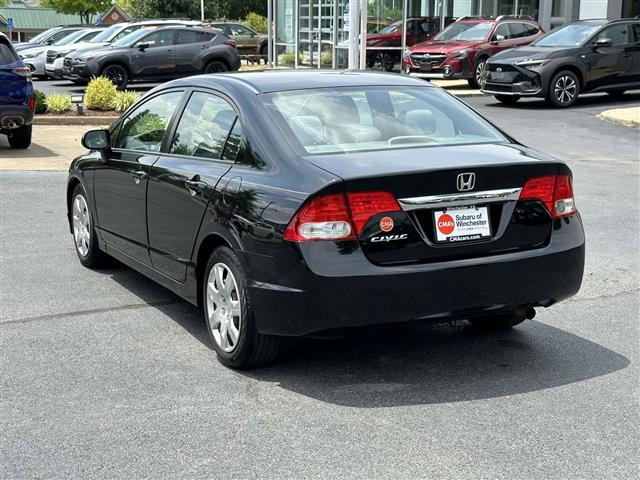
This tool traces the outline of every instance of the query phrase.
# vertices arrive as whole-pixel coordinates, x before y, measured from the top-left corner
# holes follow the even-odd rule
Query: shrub
[[[41,91],[39,90],[35,90],[35,96],[34,94],[35,102],[35,113],[37,114],[41,114],[46,112],[47,108],[46,98],[45,94]]]
[[[248,27],[258,33],[263,34],[268,34],[268,19],[260,14],[254,12],[250,12],[246,17],[243,23]]]
[[[111,102],[111,108],[118,112],[123,112],[129,108],[132,104],[136,102],[140,95],[138,92],[125,90],[123,91],[118,91],[112,99]]]
[[[53,113],[60,113],[69,111],[72,109],[72,105],[71,96],[67,93],[50,93],[46,98],[46,107],[48,112]]]
[[[285,52],[279,56],[278,63],[285,65],[293,65],[295,61],[295,53],[291,52]],[[298,63],[302,63],[303,59],[303,57],[301,53],[300,53],[298,57]]]
[[[320,57],[320,61],[322,65],[331,65],[333,60],[331,52],[328,51],[326,52],[321,53]]]
[[[100,110],[112,110],[112,101],[115,97],[117,93],[117,88],[107,77],[94,77],[89,83],[85,93],[84,102],[87,109]]]

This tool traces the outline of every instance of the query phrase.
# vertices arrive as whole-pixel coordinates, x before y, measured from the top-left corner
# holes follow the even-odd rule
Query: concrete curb
[[[36,115],[34,119],[34,125],[96,125],[100,126],[109,125],[120,117],[102,116],[42,116]]]
[[[630,108],[624,108],[608,110],[602,112],[596,115],[596,118],[607,121],[618,123],[630,128],[640,128],[640,107],[632,107]]]

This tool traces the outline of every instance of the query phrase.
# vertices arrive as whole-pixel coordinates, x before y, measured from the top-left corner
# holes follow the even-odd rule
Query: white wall
[[[607,0],[581,0],[580,5],[579,19],[600,18],[607,18]]]

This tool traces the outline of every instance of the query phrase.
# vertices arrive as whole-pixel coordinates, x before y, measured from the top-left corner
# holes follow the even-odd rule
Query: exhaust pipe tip
[[[532,320],[536,315],[536,312],[534,308],[532,307],[528,308],[527,307],[525,314],[526,319]]]

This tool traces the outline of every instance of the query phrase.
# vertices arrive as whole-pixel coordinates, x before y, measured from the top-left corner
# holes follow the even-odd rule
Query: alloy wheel
[[[211,269],[207,280],[206,297],[207,313],[214,340],[223,351],[228,353],[233,351],[238,344],[242,325],[242,315],[240,299],[240,291],[232,271],[223,263],[216,263]]]
[[[571,76],[565,75],[558,78],[554,86],[554,94],[557,100],[561,104],[566,104],[572,102],[577,92],[577,85],[575,80]]]
[[[82,257],[86,257],[89,251],[89,247],[91,240],[91,236],[90,213],[83,195],[79,194],[74,197],[72,214],[73,216],[73,230],[76,249]]]
[[[477,84],[482,88],[484,85],[486,81],[487,77],[486,62],[482,61],[477,65],[475,75]]]

